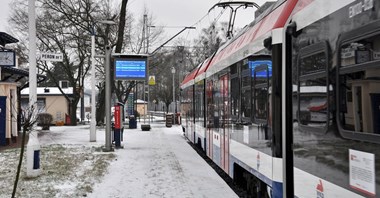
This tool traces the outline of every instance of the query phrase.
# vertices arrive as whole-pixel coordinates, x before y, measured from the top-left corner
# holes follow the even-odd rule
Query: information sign
[[[118,80],[129,80],[146,81],[147,79],[147,57],[126,56],[121,56],[123,57],[114,58],[114,63],[115,79]]]
[[[63,60],[63,54],[61,53],[53,53],[45,52],[41,52],[40,55],[42,61],[60,62],[64,61]]]

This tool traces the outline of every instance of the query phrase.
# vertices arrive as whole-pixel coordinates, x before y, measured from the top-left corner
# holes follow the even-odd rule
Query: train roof
[[[207,58],[202,64],[198,71],[198,72],[195,77],[194,79],[196,83],[197,82],[201,80],[205,79],[206,75],[206,73],[205,73],[208,68],[210,64],[212,59],[216,53],[214,53],[211,57]]]
[[[263,42],[265,38],[272,36],[271,32],[277,29],[283,28],[298,0],[280,0],[271,6],[259,16],[251,23],[243,28],[235,37],[229,40],[220,47],[217,52],[207,59],[185,77],[181,84],[181,88],[185,88],[191,85],[196,81],[202,80],[207,77],[212,75],[245,58],[258,52],[264,48]]]
[[[194,84],[194,79],[198,72],[198,71],[204,62],[207,62],[205,61],[204,61],[195,68],[188,74],[185,77],[180,86],[183,89],[190,86]]]
[[[206,77],[218,72],[243,59],[264,49],[263,40],[271,36],[272,36],[272,31],[283,28],[290,15],[298,0],[289,0],[285,1],[280,1],[272,6],[265,12],[261,15],[254,21],[243,29],[235,38],[230,40],[223,45],[219,49],[211,61],[211,62],[207,69],[206,73]]]

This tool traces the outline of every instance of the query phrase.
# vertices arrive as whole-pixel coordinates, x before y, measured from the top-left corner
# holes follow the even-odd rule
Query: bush
[[[63,126],[64,124],[64,122],[62,121],[56,121],[56,126]]]
[[[41,113],[39,114],[38,115],[38,125],[41,126],[42,126],[42,130],[49,130],[50,128],[51,123],[53,120],[53,116],[51,114],[47,113]]]

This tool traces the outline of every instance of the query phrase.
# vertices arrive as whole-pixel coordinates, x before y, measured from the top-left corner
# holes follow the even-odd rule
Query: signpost
[[[148,86],[149,85],[153,85],[151,86],[155,85],[155,76],[149,76]]]
[[[61,53],[55,53],[45,52],[41,52],[40,55],[41,60],[44,61],[58,62],[62,62],[63,60],[63,54]]]

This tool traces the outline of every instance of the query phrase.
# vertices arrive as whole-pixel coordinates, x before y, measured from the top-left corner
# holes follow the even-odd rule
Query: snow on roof
[[[58,88],[56,87],[37,87],[37,95],[60,95],[62,94]],[[63,92],[66,94],[73,94],[73,87],[70,87],[66,88],[62,88]],[[29,95],[29,88],[24,88],[26,89],[21,90],[21,95]]]
[[[134,101],[136,102],[134,103],[140,104],[145,103],[146,105],[147,102],[143,100],[139,99],[138,99]]]

